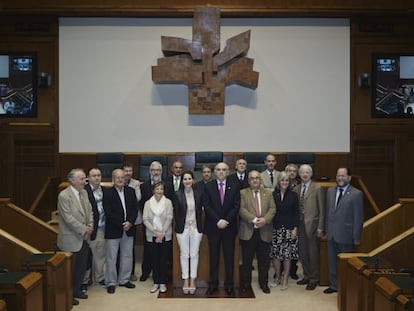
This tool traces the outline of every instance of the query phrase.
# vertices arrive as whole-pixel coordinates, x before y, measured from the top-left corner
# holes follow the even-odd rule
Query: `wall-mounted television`
[[[36,53],[24,53],[20,52],[16,53],[4,52],[0,52],[0,117],[9,117],[13,118],[20,117],[37,117],[37,74]]]
[[[414,118],[414,53],[410,54],[401,54],[379,53],[373,55],[372,59],[373,63],[372,74],[372,117],[395,118]]]

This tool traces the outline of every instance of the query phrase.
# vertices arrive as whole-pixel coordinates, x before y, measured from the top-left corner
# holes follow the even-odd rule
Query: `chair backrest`
[[[264,171],[265,169],[264,161],[268,152],[248,152],[244,153],[244,159],[246,160],[247,164],[247,171],[256,170],[260,172]]]
[[[314,165],[315,159],[314,153],[302,152],[293,152],[291,153],[287,153],[286,160],[286,164],[290,164],[291,163],[295,164],[299,167],[303,164],[307,164],[311,165],[311,166],[314,172],[315,169]],[[312,174],[315,175],[315,172]]]
[[[102,178],[111,178],[112,176],[112,172],[113,170],[119,168],[123,169],[122,168],[124,161],[124,154],[122,153],[97,153],[96,156],[96,163],[97,167],[101,170],[102,176]]]
[[[165,155],[161,155],[155,154],[153,155],[143,155],[139,156],[139,171],[138,178],[143,181],[144,180],[148,180],[150,177],[149,169],[150,165],[153,161],[157,161],[161,163],[162,167],[162,179],[166,179],[168,174],[168,157]]]
[[[195,164],[194,171],[199,171],[202,169],[203,165],[207,165],[213,169],[216,164],[220,162],[223,162],[223,152],[215,151],[205,151],[201,152],[195,152]]]

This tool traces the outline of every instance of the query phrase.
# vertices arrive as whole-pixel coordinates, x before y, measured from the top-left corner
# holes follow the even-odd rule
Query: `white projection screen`
[[[254,70],[259,72],[258,89],[252,90],[236,85],[226,87],[224,115],[188,115],[187,87],[183,85],[161,85],[152,83],[151,68],[163,55],[161,49],[161,36],[172,36],[192,39],[192,18],[60,18],[59,31],[59,152],[188,152],[218,150],[226,152],[261,151],[292,152],[350,152],[350,37],[349,20],[341,19],[221,18],[221,51],[227,39],[247,30],[251,30],[250,48],[247,56],[254,59]]]

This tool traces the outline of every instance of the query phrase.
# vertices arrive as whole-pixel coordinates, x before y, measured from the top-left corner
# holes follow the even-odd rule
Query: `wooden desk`
[[[8,310],[13,311],[43,311],[43,299],[42,276],[40,273],[34,272],[8,272],[0,274],[0,298],[6,302]]]
[[[353,257],[348,260],[348,264],[346,284],[346,310],[351,311],[369,311],[374,310],[374,281],[380,276],[386,275],[394,272],[394,270],[389,262],[377,257]]]
[[[411,277],[408,275],[405,276],[386,276],[378,278],[375,284],[375,311],[414,311],[414,277]]]
[[[65,253],[60,252],[56,253],[50,253],[34,254],[28,257],[26,261],[26,270],[40,272],[43,277],[43,311],[68,311],[68,304],[72,309],[72,297],[67,297],[67,292],[72,288],[72,284],[67,282],[66,275],[66,265],[70,263]],[[70,304],[68,303],[67,299],[70,299]]]

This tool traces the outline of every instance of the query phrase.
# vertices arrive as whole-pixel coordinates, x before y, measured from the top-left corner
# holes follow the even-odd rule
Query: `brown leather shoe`
[[[79,301],[77,299],[73,298],[72,305],[79,305]]]

